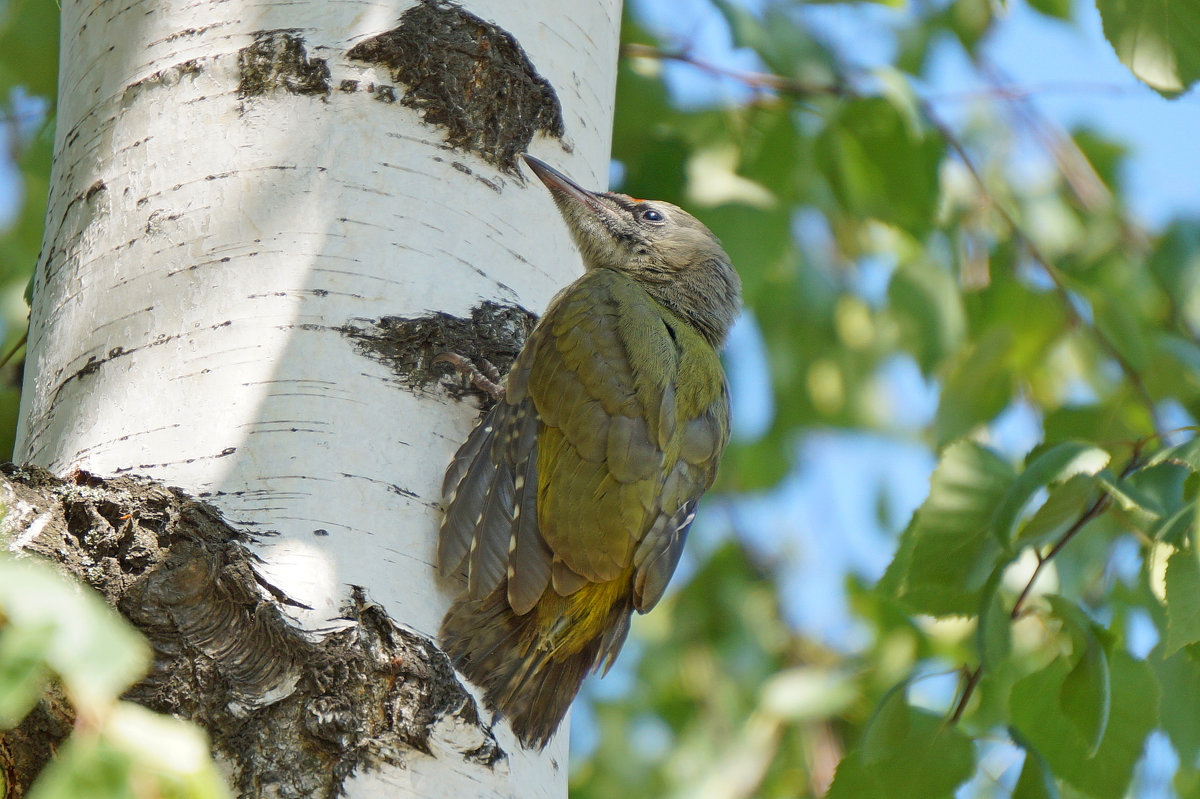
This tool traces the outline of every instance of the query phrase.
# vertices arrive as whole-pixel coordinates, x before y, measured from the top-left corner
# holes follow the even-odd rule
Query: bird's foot
[[[446,352],[438,355],[434,358],[433,363],[442,362],[448,363],[462,376],[470,380],[472,384],[489,395],[496,401],[500,401],[505,395],[505,387],[500,384],[501,377],[495,366],[485,359],[480,359],[481,368],[470,360],[455,353]]]

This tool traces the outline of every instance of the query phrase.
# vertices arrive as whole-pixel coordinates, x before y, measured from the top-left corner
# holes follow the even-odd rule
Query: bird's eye
[[[646,221],[656,223],[665,221],[664,215],[659,211],[653,208],[646,208],[641,213],[641,218]]]

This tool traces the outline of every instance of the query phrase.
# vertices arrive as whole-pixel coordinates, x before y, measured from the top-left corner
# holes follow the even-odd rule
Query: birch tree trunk
[[[515,155],[527,149],[593,186],[606,183],[621,2],[494,0],[398,2],[113,0],[64,0],[56,147],[44,245],[37,271],[16,457],[65,475],[78,468],[101,475],[145,475],[213,503],[232,526],[254,534],[261,602],[279,607],[308,631],[327,631],[345,612],[354,585],[359,609],[378,608],[392,621],[432,639],[457,586],[435,580],[434,561],[442,469],[478,417],[478,404],[446,390],[454,381],[430,361],[441,349],[511,358],[528,321],[520,306],[536,313],[582,268],[548,195],[522,178]],[[566,732],[540,753],[523,751],[503,724],[471,723],[470,713],[444,713],[430,721],[429,753],[381,739],[330,784],[352,796],[561,796],[565,794]],[[276,768],[239,762],[236,743],[224,745],[243,794],[306,796],[294,762]],[[241,720],[314,682],[294,656],[289,677],[243,689]],[[479,757],[490,733],[496,748]]]

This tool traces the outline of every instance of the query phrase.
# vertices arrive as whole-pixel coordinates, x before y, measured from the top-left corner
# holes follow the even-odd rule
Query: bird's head
[[[587,269],[611,269],[624,273],[641,284],[651,296],[689,322],[716,347],[721,345],[738,312],[740,301],[740,280],[718,239],[700,222],[678,206],[662,201],[639,200],[616,192],[594,192],[583,188],[539,159],[523,155],[531,170],[549,189],[581,253]]]

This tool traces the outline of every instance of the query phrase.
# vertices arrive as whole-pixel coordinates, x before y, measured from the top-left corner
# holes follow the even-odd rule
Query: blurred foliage
[[[901,534],[894,559],[876,586],[851,578],[846,590],[868,640],[849,654],[820,647],[787,623],[780,605],[785,566],[758,553],[752,536],[728,538],[656,612],[636,623],[633,687],[627,696],[596,696],[597,744],[575,763],[571,796],[592,799],[639,795],[678,797],[1121,797],[1138,795],[1136,775],[1151,730],[1162,730],[1180,758],[1174,786],[1180,796],[1200,796],[1200,566],[1195,539],[1200,446],[1191,421],[1200,415],[1200,219],[1148,231],[1131,218],[1119,179],[1126,149],[1093,129],[1058,132],[998,83],[949,124],[921,80],[932,45],[953,41],[984,82],[995,75],[980,50],[1002,5],[986,0],[919,4],[891,21],[897,45],[892,64],[866,74],[813,30],[803,3],[769,0],[754,12],[736,0],[712,0],[735,40],[762,60],[760,73],[725,72],[688,44],[640,28],[636,2],[625,17],[613,157],[624,165],[620,189],[636,196],[663,197],[689,207],[721,237],[744,279],[746,304],[763,336],[773,415],[764,435],[734,438],[719,480],[732,508],[745,493],[769,489],[793,469],[797,431],[822,427],[872,430],[925,443],[938,457],[928,496]],[[1134,3],[1099,1],[1105,35],[1134,75],[1165,96],[1178,95],[1200,78],[1200,6],[1189,0]],[[882,370],[900,356],[938,387],[937,413],[921,430],[903,426],[878,396]],[[1041,422],[1042,442],[1016,460],[996,449],[989,436],[999,414],[1023,405]],[[721,82],[735,99],[685,109],[672,104],[666,72],[694,67],[693,81]],[[1021,150],[1041,146],[1047,173],[1032,181],[1012,167]],[[922,681],[957,673],[958,693],[931,701]],[[1133,617],[1149,620],[1159,643],[1136,647],[1128,641]],[[1073,6],[1067,0],[1033,0],[1035,12],[1069,22]]]
[[[0,181],[0,359],[22,343],[29,319],[24,297],[41,246],[53,144],[53,130],[47,110],[56,93],[58,60],[59,6],[47,0],[0,0],[0,157],[5,173]],[[10,460],[14,445],[23,357],[22,350],[0,368],[0,460]],[[11,190],[16,196],[5,196]]]
[[[139,634],[95,593],[62,577],[46,564],[0,554],[0,733],[18,724],[42,698],[50,679],[57,680],[75,715],[74,731],[60,747],[54,760],[41,774],[26,795],[31,799],[119,799],[156,796],[166,799],[220,799],[229,795],[209,753],[207,737],[194,725],[118,700],[121,693],[144,674],[150,660],[149,648]],[[0,793],[6,792],[0,776]]]
[[[1097,0],[1105,34],[1121,61],[1143,82],[1168,97],[1179,96],[1200,78],[1200,5],[1191,0],[1154,0],[1150,2],[1129,2],[1125,0]]]

